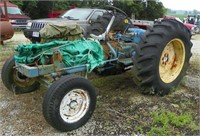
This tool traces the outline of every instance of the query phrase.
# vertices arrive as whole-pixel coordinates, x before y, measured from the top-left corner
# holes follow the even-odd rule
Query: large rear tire
[[[12,91],[17,94],[27,93],[30,92],[34,91],[38,89],[40,85],[34,78],[29,78],[23,75],[15,68],[14,69],[15,64],[15,60],[13,56],[7,60],[4,64],[1,72],[1,76],[3,83],[6,87],[8,90]]]
[[[96,105],[96,91],[93,85],[86,79],[80,76],[76,75],[68,75],[63,77],[58,80],[49,88],[44,97],[43,104],[43,114],[47,122],[52,126],[58,130],[63,131],[68,131],[76,129],[80,127],[86,123],[90,118],[91,117]]]
[[[168,94],[170,90],[177,86],[185,74],[188,68],[191,55],[191,50],[192,44],[190,40],[191,38],[190,30],[181,23],[175,20],[171,19],[167,19],[159,22],[153,26],[153,27],[146,31],[145,35],[142,38],[141,42],[135,46],[135,53],[132,58],[134,65],[132,70],[133,72],[135,83],[141,87],[141,91],[146,94],[156,94],[163,95]]]
[[[96,21],[94,21],[91,25],[90,34],[93,34],[98,35],[103,34],[106,30],[107,27],[113,15],[114,14],[108,13],[110,12],[105,12],[102,16],[98,17]],[[126,19],[126,16],[120,13],[115,13],[115,19],[111,27],[110,31],[124,31],[127,26],[127,25],[124,20]],[[103,71],[94,70],[95,74],[102,76],[113,75],[120,74],[124,72],[124,67],[121,65],[116,64],[116,66],[111,69],[107,69]],[[105,54],[106,57],[104,58],[109,58],[109,48],[108,51],[105,49],[104,50]],[[109,67],[110,64],[105,64],[105,68],[107,66]]]
[[[97,20],[92,23],[91,26],[90,34],[100,35],[101,34],[105,32],[108,25],[113,15],[111,13],[107,12],[105,13],[101,16],[97,18]],[[126,18],[126,16],[119,13],[115,13],[115,17],[116,17],[113,24],[112,25],[110,32],[111,31],[124,31],[124,30],[127,25],[124,21]]]

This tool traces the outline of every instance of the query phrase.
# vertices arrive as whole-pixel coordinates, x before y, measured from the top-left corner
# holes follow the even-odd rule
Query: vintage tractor
[[[40,84],[46,84],[48,89],[43,99],[43,114],[47,122],[56,129],[63,131],[68,131],[76,129],[86,123],[92,115],[96,104],[96,93],[95,88],[86,77],[87,73],[93,71],[98,74],[106,75],[111,73],[114,74],[122,73],[131,69],[133,73],[135,82],[140,86],[143,93],[165,95],[172,89],[177,86],[185,74],[189,64],[189,60],[191,56],[191,50],[192,44],[190,40],[191,37],[190,30],[181,23],[172,19],[167,19],[157,23],[153,27],[149,27],[147,31],[132,27],[130,22],[125,13],[115,7],[113,12],[109,12],[99,18],[92,24],[91,31],[91,38],[86,39],[82,38],[74,41],[55,41],[47,43],[20,45],[16,48],[16,55],[7,60],[4,65],[1,74],[3,83],[9,90],[18,94],[37,90]],[[77,24],[69,24],[72,26],[66,27],[68,32],[64,31],[65,35],[71,33],[73,28],[77,28]],[[64,25],[52,24],[50,28],[60,28]],[[122,24],[116,23],[118,18],[123,18]],[[122,12],[120,14],[115,12],[116,11]],[[84,74],[80,77],[80,72]]]

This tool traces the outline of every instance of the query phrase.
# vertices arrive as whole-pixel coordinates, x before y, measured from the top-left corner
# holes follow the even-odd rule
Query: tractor
[[[111,74],[121,74],[127,70],[131,70],[134,76],[135,83],[140,86],[141,93],[156,95],[166,95],[180,83],[188,68],[191,55],[191,47],[192,47],[190,30],[181,23],[173,19],[165,19],[149,27],[145,30],[134,27],[125,12],[115,7],[111,7],[115,10],[106,12],[103,16],[97,18],[91,25],[91,30],[90,38],[86,39],[82,37],[75,40],[59,40],[41,43],[31,44],[20,44],[16,49],[16,54],[6,61],[3,66],[1,76],[3,83],[7,89],[17,94],[31,92],[37,90],[41,84],[47,85],[47,90],[43,98],[43,114],[47,122],[53,127],[61,131],[70,131],[78,128],[85,124],[90,118],[95,110],[96,100],[96,89],[87,78],[87,72],[93,72],[105,76]],[[70,24],[70,27],[66,27],[67,31],[63,31],[65,37],[67,33],[69,38],[72,34],[72,29],[79,26],[76,24]],[[55,28],[64,26],[57,24],[44,26],[46,27]],[[58,36],[63,35],[59,32]],[[49,28],[46,32],[50,32]],[[54,36],[54,39],[59,38]]]

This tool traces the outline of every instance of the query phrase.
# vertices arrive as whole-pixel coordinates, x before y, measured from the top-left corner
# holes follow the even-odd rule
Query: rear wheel
[[[86,79],[80,76],[74,75],[68,75],[61,78],[54,83],[48,90],[44,97],[43,104],[43,113],[45,118],[50,125],[57,129],[61,131],[68,131],[76,129],[80,127],[86,123],[90,118],[95,108],[96,102],[96,93],[95,89],[91,83]]]
[[[113,15],[110,13],[107,12],[102,15],[103,16],[98,17],[96,21],[95,21],[91,24],[91,28],[90,33],[92,34],[99,35],[105,32],[108,25]],[[124,19],[127,17],[119,13],[116,13],[115,15],[116,17],[113,24],[112,23],[111,31],[124,31],[124,30],[127,25],[124,21]]]
[[[14,69],[15,64],[15,60],[14,57],[12,57],[8,59],[3,66],[1,74],[1,77],[4,85],[11,91],[15,92],[17,94],[26,93],[34,91],[38,89],[39,88],[39,84],[36,80],[35,78],[29,78],[20,73],[15,67]]]
[[[176,79],[181,72],[182,71],[185,59],[186,52],[185,51],[184,42],[179,39],[172,39],[165,47],[161,55],[159,67],[159,73],[161,80],[165,83],[170,83]]]
[[[104,33],[105,32],[108,25],[113,15],[112,13],[107,12],[102,15],[103,16],[98,17],[96,21],[95,21],[91,24],[91,28],[90,33],[92,34],[99,35]],[[119,64],[113,64],[116,65],[114,68],[112,64],[104,64],[105,70],[101,71],[101,70],[99,71],[98,69],[94,70],[95,74],[103,76],[110,75],[114,75],[119,74],[125,72],[124,70],[124,66]],[[126,16],[122,14],[118,13],[116,13],[115,16],[116,17],[110,31],[124,31],[127,25],[124,21],[126,18]],[[109,53],[109,48],[106,48],[107,46],[106,44],[106,46],[104,49],[104,53],[105,59],[109,59],[110,58]],[[108,69],[105,67],[111,67],[113,68]],[[111,35],[110,38],[112,37]]]
[[[191,50],[192,44],[190,40],[191,38],[190,30],[181,23],[175,20],[167,19],[154,25],[153,28],[149,29],[142,38],[141,42],[135,47],[135,54],[132,58],[134,64],[133,69],[133,73],[135,82],[140,86],[143,93],[152,94],[157,94],[164,95],[177,86],[185,74],[187,69],[189,65],[189,61],[191,56]]]

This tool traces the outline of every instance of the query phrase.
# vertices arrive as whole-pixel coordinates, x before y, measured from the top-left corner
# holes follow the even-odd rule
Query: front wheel
[[[12,55],[4,64],[1,73],[1,77],[4,85],[5,85],[7,89],[16,93],[17,94],[27,93],[30,92],[34,91],[38,89],[40,84],[37,82],[35,78],[29,78],[20,73],[15,67],[15,60],[13,56]]]
[[[61,131],[68,131],[76,129],[80,127],[86,123],[90,118],[95,108],[96,104],[96,92],[94,86],[86,79],[80,76],[74,75],[69,75],[61,78],[54,83],[48,90],[44,97],[43,104],[43,113],[45,118],[50,125],[57,129]]]
[[[133,73],[135,82],[140,86],[143,93],[152,94],[157,94],[164,95],[177,86],[185,74],[187,69],[189,65],[189,61],[191,56],[191,50],[192,44],[190,40],[191,38],[190,30],[181,23],[175,20],[167,19],[160,22],[148,30],[142,38],[142,40],[135,48],[135,53],[132,58],[134,64],[133,69]]]

